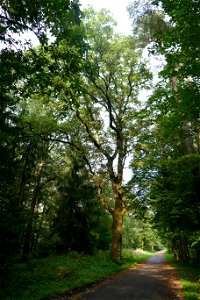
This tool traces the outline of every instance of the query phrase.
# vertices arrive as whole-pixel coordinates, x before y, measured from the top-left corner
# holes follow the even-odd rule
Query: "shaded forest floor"
[[[96,282],[100,281],[107,277],[127,269],[138,264],[148,258],[152,253],[147,252],[123,251],[123,262],[121,265],[113,262],[109,259],[109,252],[98,252],[93,256],[71,252],[69,254],[60,256],[50,256],[46,258],[30,259],[25,263],[18,263],[12,266],[8,275],[4,277],[1,285],[0,294],[4,300],[33,300],[48,299],[57,295],[70,294],[72,291],[81,289],[81,288],[90,286]]]
[[[50,256],[46,258],[30,259],[25,263],[17,263],[10,267],[10,273],[1,280],[0,294],[2,299],[7,300],[21,300],[68,299],[75,295],[84,295],[87,291],[124,276],[133,270],[133,268],[140,268],[140,265],[136,266],[154,254],[151,253],[138,251],[127,250],[123,252],[123,263],[119,265],[110,261],[108,252],[99,252],[92,256],[70,252],[69,254],[60,256]],[[172,256],[167,255],[167,260],[171,263],[166,265],[168,269],[165,271],[173,273],[175,268],[178,274],[183,287],[184,299],[193,300],[200,299],[200,270],[199,266],[191,265],[177,264],[173,263]],[[175,285],[173,276],[168,278],[169,285]],[[171,270],[170,264],[174,267]]]
[[[174,268],[166,262],[164,257],[163,252],[158,252],[143,263],[140,264],[135,267],[130,268],[106,279],[99,283],[99,282],[93,286],[82,291],[65,297],[65,295],[51,299],[54,300],[62,300],[66,299],[71,300],[78,300],[82,299],[89,300],[102,300],[109,299],[122,300],[126,299],[135,300],[172,300],[182,300],[183,298],[182,287],[176,272]]]
[[[200,300],[200,264],[198,263],[192,263],[188,264],[182,263],[175,263],[173,259],[173,255],[167,253],[166,258],[169,264],[175,268],[178,275],[179,276],[183,291],[184,295],[184,300]]]

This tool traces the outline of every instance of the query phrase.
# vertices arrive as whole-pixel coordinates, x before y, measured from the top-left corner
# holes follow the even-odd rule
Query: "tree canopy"
[[[189,240],[189,244],[195,245],[198,253],[198,238],[195,242],[200,227],[198,223],[199,215],[199,182],[199,87],[198,57],[199,51],[199,40],[194,37],[199,35],[198,17],[199,13],[199,7],[196,1],[153,1],[152,6],[148,6],[138,15],[136,31],[144,41],[145,34],[144,29],[149,26],[151,47],[150,51],[164,55],[166,63],[160,74],[160,80],[155,88],[154,94],[149,98],[147,111],[143,116],[151,130],[145,131],[138,147],[139,158],[146,160],[143,170],[138,170],[139,163],[133,162],[134,169],[140,174],[144,174],[146,180],[150,179],[150,190],[146,189],[151,199],[150,204],[154,208],[156,224],[167,237],[171,236],[174,251],[188,261],[188,250],[186,246],[185,237]],[[156,21],[158,15],[161,20],[163,33],[156,29]],[[146,183],[143,178],[141,182],[143,188]]]
[[[56,0],[47,1],[38,0],[33,3],[28,0],[16,1],[0,1],[0,85],[0,214],[1,274],[5,273],[12,258],[18,256],[25,260],[31,255],[39,256],[76,250],[91,253],[99,249],[111,249],[111,259],[117,262],[121,260],[122,245],[148,247],[160,246],[156,241],[158,232],[164,239],[170,240],[177,258],[189,259],[187,246],[193,247],[199,256],[200,184],[200,134],[199,113],[200,109],[199,92],[199,6],[197,1],[137,1],[128,8],[133,20],[133,35],[127,36],[115,32],[116,23],[109,12],[103,9],[97,12],[91,7],[81,12],[78,1]],[[144,55],[147,46],[151,55],[163,55],[165,62],[157,83],[152,86],[152,75],[147,66]],[[34,47],[20,36],[31,31],[37,36],[39,43]],[[124,172],[130,159],[133,176],[129,183],[125,182]],[[141,99],[141,92],[150,89],[152,94],[146,99]]]

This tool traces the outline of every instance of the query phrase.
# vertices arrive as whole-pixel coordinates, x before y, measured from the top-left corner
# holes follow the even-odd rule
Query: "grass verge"
[[[182,262],[178,263],[174,262],[172,254],[166,254],[166,258],[169,263],[173,266],[174,266],[180,279],[181,283],[183,287],[184,296],[184,300],[199,300],[200,298],[200,269],[199,265],[180,263]]]
[[[3,280],[3,284],[0,293],[3,300],[35,300],[48,299],[56,295],[66,294],[75,289],[82,288],[91,284],[108,276],[126,269],[143,261],[149,257],[152,253],[135,253],[134,251],[127,250],[123,252],[123,259],[122,264],[116,264],[109,259],[108,253],[104,252],[99,252],[92,256],[71,252],[67,255],[59,256],[53,256],[45,258],[35,259],[31,259],[25,263],[16,264],[12,268],[10,273]]]

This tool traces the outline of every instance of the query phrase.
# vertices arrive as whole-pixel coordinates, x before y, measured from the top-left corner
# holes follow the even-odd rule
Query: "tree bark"
[[[185,142],[186,153],[189,154],[191,154],[195,152],[194,150],[194,146],[190,131],[190,127],[188,122],[186,121],[185,120],[182,126]]]
[[[125,207],[122,199],[122,195],[120,189],[121,185],[120,183],[112,182],[112,186],[114,195],[115,203],[115,207],[113,211],[112,218],[113,216],[112,229],[112,233],[111,252],[111,259],[116,262],[120,262],[121,261],[122,243],[122,234],[123,218],[126,212],[126,208]]]
[[[174,258],[175,262],[179,262],[179,255],[177,247],[177,243],[175,238],[173,238],[172,241],[172,249],[174,256]]]
[[[38,198],[38,195],[40,190],[43,186],[43,184],[41,184],[41,180],[43,172],[44,167],[44,163],[42,160],[42,164],[41,162],[39,173],[36,179],[36,184],[34,188],[33,195],[31,200],[30,213],[25,232],[25,234],[23,246],[21,252],[21,257],[24,258],[28,257],[32,249],[32,235],[35,212],[35,209]]]
[[[187,247],[186,238],[182,236],[181,239],[181,244],[183,257],[183,261],[186,263],[189,263],[189,255]]]
[[[182,126],[183,134],[185,145],[186,153],[189,154],[194,153],[194,146],[192,138],[190,131],[190,126],[188,121],[186,120],[184,120]],[[172,89],[176,95],[176,100],[177,104],[179,104],[181,103],[181,99],[179,99],[178,92],[178,86],[177,79],[178,78],[174,77],[172,79]]]
[[[39,189],[37,187],[34,192],[34,195],[31,202],[30,214],[28,222],[26,228],[25,232],[24,243],[21,252],[21,257],[25,259],[28,257],[31,251],[32,233],[35,212],[35,208],[37,200],[38,194]]]

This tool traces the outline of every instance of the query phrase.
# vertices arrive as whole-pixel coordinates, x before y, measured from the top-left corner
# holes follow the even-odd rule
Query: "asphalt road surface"
[[[162,253],[160,253],[155,255],[150,258],[144,263],[133,269],[128,271],[114,279],[109,281],[109,280],[98,286],[89,290],[85,293],[66,299],[97,300],[178,300],[183,299],[180,283],[175,273],[174,269],[167,264]]]

